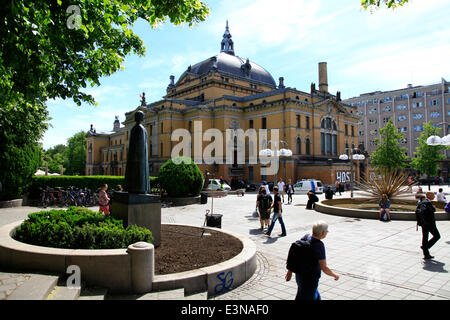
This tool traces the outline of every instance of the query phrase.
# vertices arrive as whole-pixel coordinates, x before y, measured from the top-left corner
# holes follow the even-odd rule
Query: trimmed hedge
[[[203,186],[203,174],[197,165],[190,158],[182,157],[178,157],[176,158],[167,160],[161,167],[158,174],[158,178],[163,189],[167,192],[170,197],[177,197],[198,196]]]
[[[141,241],[148,242],[153,242],[153,237],[151,231],[145,228],[131,225],[124,229],[121,221],[105,215],[101,213],[78,207],[70,207],[66,210],[57,210],[43,211],[30,214],[28,217],[16,231],[14,235],[15,240],[34,245],[58,248],[79,249],[113,249],[126,248],[131,244]]]
[[[107,183],[109,188],[113,189],[119,184],[124,186],[124,176],[33,176],[31,185],[29,189],[29,193],[31,198],[38,198],[40,193],[39,188],[51,187],[52,188],[58,187],[67,188],[71,186],[79,188],[87,188],[91,190],[95,191],[99,188],[104,184]],[[159,182],[157,177],[150,177],[150,184],[153,189]]]

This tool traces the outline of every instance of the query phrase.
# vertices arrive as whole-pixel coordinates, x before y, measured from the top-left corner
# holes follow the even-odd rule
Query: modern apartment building
[[[357,115],[361,117],[358,125],[359,145],[363,145],[370,155],[376,148],[375,139],[380,136],[378,131],[392,118],[399,131],[405,134],[405,138],[402,142],[407,149],[407,156],[410,158],[414,156],[415,149],[418,145],[418,138],[423,130],[423,123],[431,121],[437,126],[441,127],[441,137],[450,133],[450,83],[442,78],[440,83],[422,86],[413,86],[409,84],[406,88],[389,91],[379,91],[361,94],[359,97],[355,97],[342,101],[350,105],[357,107]]]

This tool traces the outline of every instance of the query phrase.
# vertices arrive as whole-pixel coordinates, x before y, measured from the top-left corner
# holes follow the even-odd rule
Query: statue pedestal
[[[113,218],[122,220],[125,227],[129,225],[135,225],[149,229],[152,233],[154,239],[153,244],[156,247],[160,246],[161,242],[161,202],[159,196],[148,194],[136,194],[125,192],[114,192],[114,196],[111,208],[111,215]]]

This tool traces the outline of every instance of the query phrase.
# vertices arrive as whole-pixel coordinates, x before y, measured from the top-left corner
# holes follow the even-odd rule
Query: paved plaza
[[[450,300],[450,221],[438,221],[437,225],[442,237],[431,250],[434,259],[429,261],[423,260],[420,248],[421,240],[421,230],[416,231],[416,221],[393,221],[386,223],[374,220],[351,218],[328,215],[305,209],[307,195],[294,195],[292,205],[283,205],[283,217],[287,230],[287,237],[277,237],[281,230],[278,221],[270,238],[264,235],[259,229],[259,219],[252,216],[256,201],[256,193],[247,193],[243,197],[234,195],[213,199],[213,209],[215,214],[222,214],[222,228],[248,237],[257,244],[257,269],[251,279],[244,284],[226,293],[213,298],[219,300],[293,300],[296,293],[295,277],[287,283],[284,278],[286,272],[285,264],[290,244],[306,233],[310,233],[312,224],[318,220],[325,220],[329,225],[329,234],[324,240],[328,266],[340,275],[338,282],[323,273],[318,287],[323,300]],[[162,222],[202,226],[206,209],[211,209],[211,197],[206,204],[166,208],[162,209]],[[0,271],[0,299],[4,299],[25,281],[28,275],[11,272]],[[34,207],[22,207],[18,208],[0,209],[0,226],[25,218],[29,213],[42,210]],[[346,192],[336,198],[349,197],[349,192]],[[450,187],[444,187],[444,192],[450,193]],[[437,187],[432,186],[432,191],[437,191]],[[324,200],[324,195],[319,195],[320,200]]]

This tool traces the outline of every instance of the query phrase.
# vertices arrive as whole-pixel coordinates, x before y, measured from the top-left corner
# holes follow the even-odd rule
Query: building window
[[[406,115],[402,115],[398,117],[398,121],[406,121],[407,120],[407,116]]]
[[[384,102],[387,102],[392,101],[392,97],[384,97]]]
[[[299,137],[297,137],[296,142],[296,154],[301,154],[301,138]]]
[[[372,135],[377,135],[378,134],[378,130],[376,129],[369,131],[369,134]]]
[[[348,136],[348,126],[349,125],[345,124],[345,135]]]
[[[439,99],[435,99],[430,101],[430,106],[439,105],[440,104],[440,100]]]
[[[384,106],[382,110],[384,111],[382,112],[390,112],[391,110],[391,106],[386,106],[385,107]]]
[[[423,106],[422,103],[423,102],[416,102],[412,104],[412,107],[415,108],[419,108]]]
[[[310,139],[308,138],[306,138],[305,147],[305,153],[308,155],[310,155]]]
[[[361,110],[358,110],[356,113],[356,115],[362,115],[365,113]]]
[[[419,132],[423,131],[423,126],[414,126],[414,131]]]
[[[430,114],[430,118],[436,118],[440,117],[440,112],[431,112]]]
[[[325,155],[325,134],[323,133],[321,133],[321,154],[324,155]]]
[[[370,110],[369,108],[368,114],[373,114],[377,112],[377,108],[371,108]]]
[[[351,129],[351,136],[354,137],[354,127],[352,124]]]
[[[407,109],[407,106],[405,105],[398,105],[397,108],[397,110],[403,110]]]
[[[305,117],[306,123],[306,128],[309,129],[310,129],[310,117],[308,116]]]
[[[267,120],[264,116],[262,119],[262,129],[267,129]]]
[[[406,133],[407,131],[407,127],[401,127],[400,129],[399,127],[399,132],[402,133]]]
[[[377,123],[377,119],[369,119],[369,124],[376,124]]]
[[[423,114],[413,114],[413,119],[416,120],[423,119]]]
[[[384,124],[388,122],[390,118],[389,117],[385,117],[384,116],[383,121]]]
[[[300,128],[300,122],[301,118],[300,120],[300,115],[296,115],[296,127],[299,128]]]
[[[161,142],[160,145],[160,156],[163,157],[163,142]]]
[[[254,123],[253,119],[250,119],[249,122],[249,128],[254,128]]]
[[[359,132],[359,136],[364,136],[365,132],[362,130],[360,131]]]

